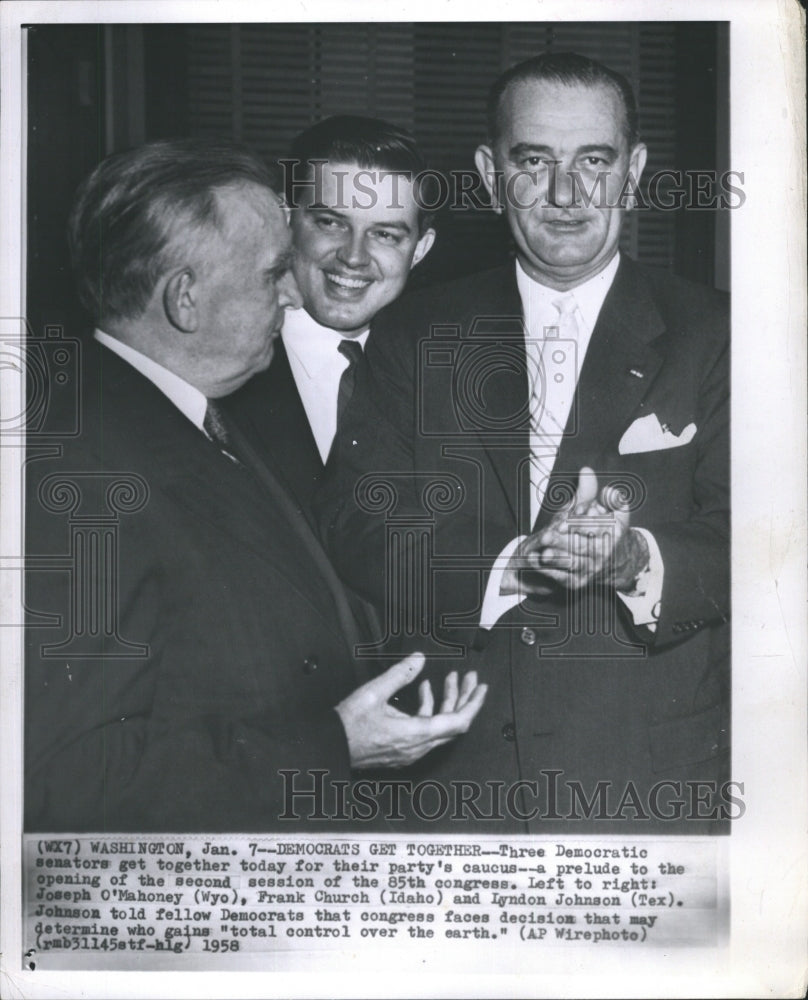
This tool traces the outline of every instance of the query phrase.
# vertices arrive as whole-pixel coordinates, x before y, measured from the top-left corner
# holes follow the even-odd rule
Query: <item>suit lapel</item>
[[[623,259],[612,287],[605,300],[588,348],[578,383],[574,403],[559,456],[567,464],[601,452],[618,440],[655,378],[664,359],[651,343],[664,332],[664,324],[641,277],[627,260]]]
[[[335,606],[346,645],[351,653],[360,636],[342,587],[301,512],[274,475],[237,431],[239,449],[248,448],[251,462],[261,469],[260,475],[229,460],[151,382],[110,351],[101,349],[101,383],[103,396],[111,401],[101,406],[102,421],[110,430],[100,438],[111,442],[118,433],[131,438],[134,430],[143,448],[142,468],[154,488],[160,488],[191,515],[267,560],[325,621],[333,621]]]
[[[225,410],[238,425],[255,450],[272,468],[277,476],[297,499],[307,516],[312,497],[323,470],[323,464],[301,399],[291,369],[283,341],[279,338],[276,342],[272,362],[267,370],[256,375],[244,387],[222,401]]]
[[[471,317],[464,346],[469,362],[458,370],[463,374],[463,382],[455,387],[456,398],[476,401],[475,375],[479,382],[481,405],[475,427],[513,517],[517,518],[526,501],[526,478],[519,472],[529,449],[529,396],[522,308],[515,277],[515,265],[511,263],[493,273],[490,293],[481,295],[479,301],[486,301],[486,314]],[[490,506],[491,500],[487,498],[486,509],[497,509]]]
[[[603,463],[602,455],[616,451],[616,445],[651,386],[664,360],[652,343],[664,332],[664,324],[644,280],[631,261],[623,257],[612,287],[607,295],[591,338],[579,379],[570,416],[554,467],[552,481],[576,487],[578,472],[584,464],[597,468]],[[541,522],[549,519],[550,511],[542,511]]]
[[[359,643],[360,637],[356,619],[351,608],[344,588],[304,514],[289,496],[286,488],[282,485],[269,467],[237,428],[232,431],[239,454],[244,456],[252,472],[272,499],[274,505],[283,515],[294,532],[295,538],[316,565],[322,578],[329,588],[351,651]]]

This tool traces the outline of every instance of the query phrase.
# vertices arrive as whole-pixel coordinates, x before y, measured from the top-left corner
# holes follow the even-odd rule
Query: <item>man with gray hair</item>
[[[233,144],[183,140],[157,142],[105,159],[80,189],[71,216],[69,240],[82,298],[97,325],[93,339],[82,346],[79,434],[54,411],[50,423],[65,428],[56,449],[32,450],[28,466],[26,722],[25,826],[28,831],[253,831],[293,827],[297,814],[285,777],[318,768],[347,788],[356,769],[406,765],[467,728],[486,694],[473,676],[449,679],[439,713],[425,692],[420,715],[412,719],[389,706],[388,699],[419,672],[423,658],[410,657],[369,682],[353,653],[362,633],[363,607],[338,581],[309,526],[274,474],[227,419],[217,402],[269,365],[285,310],[301,301],[290,270],[291,244],[286,210],[262,161]],[[68,571],[58,554],[67,550],[74,557]]]

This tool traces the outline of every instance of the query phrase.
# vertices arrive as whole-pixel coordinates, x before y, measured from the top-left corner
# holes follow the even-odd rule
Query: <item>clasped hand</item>
[[[579,590],[593,581],[607,581],[618,590],[629,589],[648,562],[648,549],[643,535],[630,529],[630,516],[619,490],[607,486],[598,493],[597,478],[592,468],[584,467],[580,471],[576,495],[567,509],[558,513],[543,530],[525,538],[516,549],[503,575],[502,592],[547,594],[555,584],[569,590]]]
[[[414,679],[423,668],[425,660],[422,654],[416,653],[397,663],[380,676],[361,686],[336,706],[347,736],[352,768],[403,767],[415,762],[433,749],[466,732],[483,704],[488,686],[478,683],[475,671],[468,672],[459,685],[457,672],[452,672],[445,678],[443,698],[438,714],[434,713],[434,699],[429,681],[423,681],[419,688],[420,701],[417,716],[409,716],[388,703],[390,698]]]

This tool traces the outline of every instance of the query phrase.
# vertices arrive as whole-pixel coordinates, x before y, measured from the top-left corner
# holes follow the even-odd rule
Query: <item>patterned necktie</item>
[[[211,440],[218,445],[224,455],[237,464],[241,464],[237,455],[223,410],[215,400],[208,399],[207,406],[203,422],[203,429]]]
[[[357,366],[363,357],[363,350],[358,341],[349,339],[341,339],[338,350],[348,361],[348,367],[344,370],[339,383],[337,399],[337,428],[340,427],[344,414],[354,390]]]
[[[530,509],[531,525],[535,522],[542,505],[569,415],[577,380],[577,344],[580,332],[576,314],[577,305],[573,293],[569,293],[551,302],[558,314],[557,325],[544,326],[543,337],[534,346],[533,357],[529,357],[529,368],[533,370],[530,401]]]

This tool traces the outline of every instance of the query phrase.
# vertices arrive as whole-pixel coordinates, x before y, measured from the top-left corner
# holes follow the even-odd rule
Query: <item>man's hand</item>
[[[518,547],[503,577],[503,592],[515,592],[515,587],[526,593],[549,593],[552,583],[569,590],[579,590],[594,580],[606,581],[619,590],[630,589],[639,574],[648,564],[648,547],[641,533],[630,530],[630,516],[617,489],[606,487],[598,493],[596,476],[592,468],[584,467],[580,470],[577,494],[569,507],[555,516],[546,529],[523,540]]]
[[[420,703],[418,715],[412,718],[387,703],[393,694],[405,686],[422,670],[425,661],[423,654],[415,653],[394,665],[378,677],[360,687],[336,706],[347,736],[352,767],[360,769],[374,767],[404,767],[418,760],[431,750],[466,732],[482,705],[487,692],[487,686],[478,684],[475,671],[467,673],[458,687],[458,673],[450,672],[445,681],[443,698],[438,715],[434,713],[434,700],[429,682],[425,681],[419,687]]]

